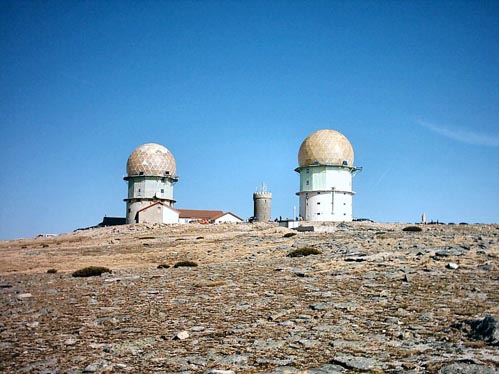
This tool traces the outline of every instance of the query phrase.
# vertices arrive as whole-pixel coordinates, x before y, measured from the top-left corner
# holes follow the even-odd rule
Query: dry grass
[[[83,268],[76,271],[72,273],[73,278],[74,277],[88,277],[99,276],[104,273],[112,273],[112,272],[109,268],[105,267],[97,266],[91,266],[89,267]]]
[[[202,281],[204,282],[199,282],[194,284],[194,287],[200,288],[203,287],[215,287],[228,285],[226,281]]]
[[[409,232],[421,232],[422,230],[422,228],[418,226],[407,226],[402,229],[402,231]]]
[[[174,268],[185,267],[196,267],[199,265],[195,262],[191,261],[180,261],[176,263],[175,262]]]
[[[312,255],[318,255],[323,253],[318,249],[313,247],[301,247],[299,248],[294,250],[289,253],[288,253],[287,257],[302,257]]]

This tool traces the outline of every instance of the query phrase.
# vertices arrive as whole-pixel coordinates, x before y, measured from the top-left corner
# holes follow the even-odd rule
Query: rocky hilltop
[[[0,371],[6,373],[307,373],[387,372],[396,373],[497,373],[499,365],[499,314],[499,225],[426,225],[419,231],[403,231],[405,225],[368,223],[331,224],[314,227],[314,231],[297,232],[270,224],[228,225],[136,225],[94,229],[52,237],[0,242]],[[73,277],[72,272],[88,266],[108,267],[113,272],[91,277]],[[299,249],[297,258],[289,255]]]

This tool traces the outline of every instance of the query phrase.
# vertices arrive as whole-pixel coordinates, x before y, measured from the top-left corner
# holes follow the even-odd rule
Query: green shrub
[[[179,261],[181,262],[177,262],[174,266],[174,268],[183,267],[196,267],[199,265],[195,262],[191,261]]]
[[[48,269],[47,272],[49,274],[53,274],[57,273],[57,269],[51,268],[52,269]]]
[[[96,266],[91,266],[89,267],[83,268],[76,271],[72,273],[73,278],[74,277],[86,277],[99,276],[103,273],[110,273],[112,272],[109,268]]]
[[[311,247],[301,247],[299,248],[294,250],[289,253],[288,253],[287,257],[300,257],[312,255],[318,255],[323,253],[319,250],[319,249]]]
[[[418,226],[408,226],[403,228],[403,231],[408,232],[421,232],[422,230],[422,228]]]
[[[170,265],[165,264],[161,264],[157,266],[157,269],[166,269],[170,267]]]
[[[298,234],[294,232],[289,232],[283,235],[285,236],[282,237],[287,238],[292,237]]]

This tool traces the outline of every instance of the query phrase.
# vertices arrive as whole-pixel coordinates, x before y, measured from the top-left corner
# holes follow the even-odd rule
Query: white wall
[[[352,193],[346,192],[335,192],[325,191],[323,192],[308,192],[300,194],[300,215],[307,221],[352,221]]]
[[[167,207],[163,206],[163,223],[169,223],[173,224],[174,223],[179,223],[179,213],[176,211]]]
[[[300,216],[307,221],[352,221],[352,197],[354,193],[352,190],[352,176],[351,169],[342,167],[328,166],[322,166],[312,166],[300,169]]]
[[[346,168],[326,166],[310,166],[301,170],[300,175],[300,191],[306,191],[329,190],[334,186],[337,190],[352,191],[352,175],[350,169]]]
[[[243,222],[242,220],[236,217],[229,213],[227,213],[220,217],[215,220],[215,223],[236,223]]]
[[[128,198],[151,198],[156,197],[173,200],[173,184],[170,180],[166,178],[154,177],[134,177],[129,180]]]

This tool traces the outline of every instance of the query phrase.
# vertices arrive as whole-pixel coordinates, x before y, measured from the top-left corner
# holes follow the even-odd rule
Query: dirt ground
[[[402,231],[408,225],[355,222],[317,225],[313,231],[297,232],[274,224],[170,225],[128,225],[93,229],[56,236],[0,242],[0,371],[7,373],[82,373],[86,372],[177,373],[239,373],[442,372],[496,373],[499,366],[499,348],[492,342],[473,336],[465,321],[482,319],[487,316],[499,317],[499,225],[424,225],[421,232]],[[113,271],[96,277],[74,278],[71,273],[86,266],[105,266]],[[290,251],[305,247],[316,248],[321,254],[289,258]],[[193,261],[197,267],[172,267],[179,261]]]

